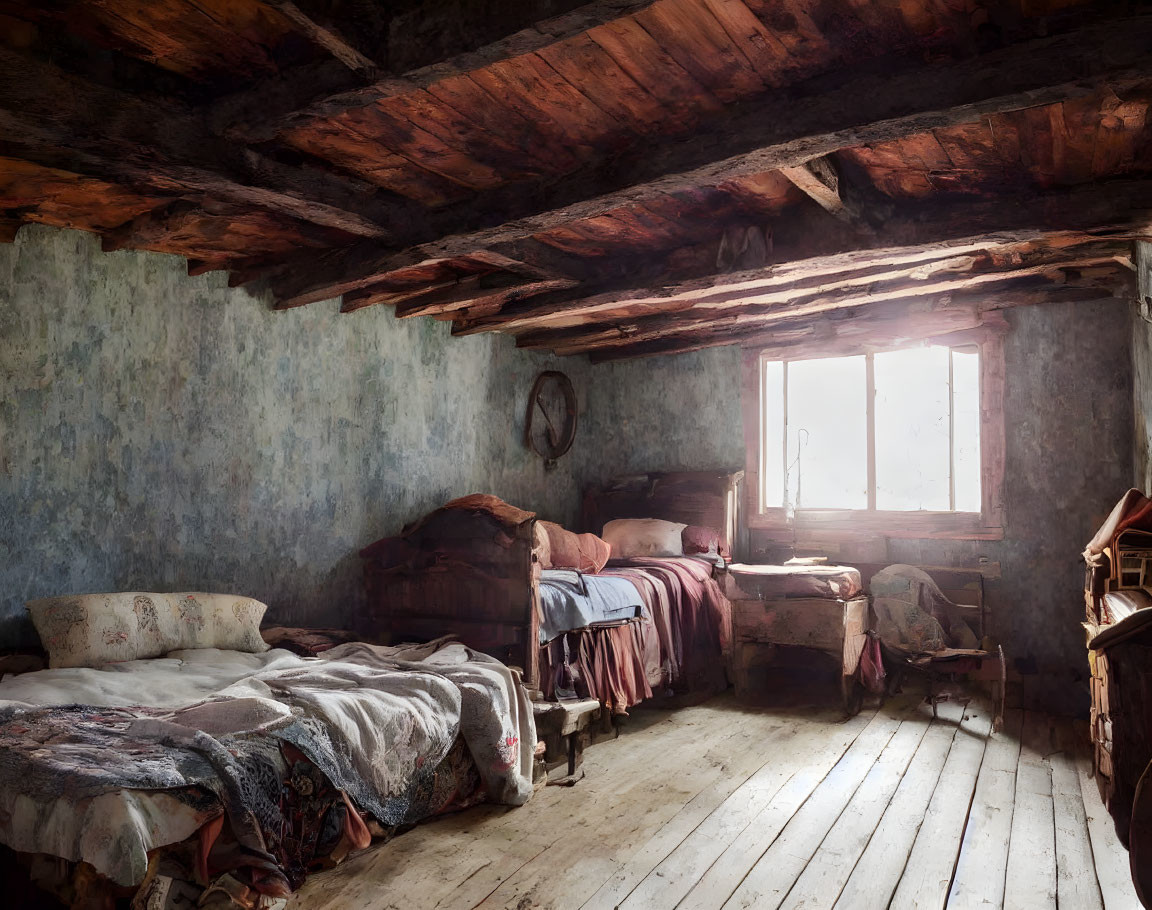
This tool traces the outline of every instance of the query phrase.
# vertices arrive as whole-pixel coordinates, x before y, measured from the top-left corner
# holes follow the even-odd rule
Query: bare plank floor
[[[639,910],[767,908],[1055,908],[1139,910],[1127,872],[1127,859],[1089,776],[1091,768],[1070,721],[1029,712],[1009,712],[1002,732],[992,733],[989,710],[979,702],[942,704],[938,720],[915,696],[902,696],[846,722],[832,705],[749,707],[724,694],[694,708],[637,710],[620,738],[591,747],[585,757],[586,778],[572,788],[544,788],[521,809],[484,806],[426,824],[312,878],[290,903],[291,910],[454,910],[512,908],[516,910]]]

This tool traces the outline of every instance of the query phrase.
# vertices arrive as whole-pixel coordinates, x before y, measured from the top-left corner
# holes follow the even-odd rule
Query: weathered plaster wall
[[[276,621],[337,624],[346,620],[361,596],[357,549],[455,496],[485,490],[560,521],[575,521],[580,496],[575,457],[549,473],[522,445],[524,403],[534,375],[559,361],[518,351],[507,336],[450,339],[447,324],[425,319],[395,320],[384,307],[340,317],[333,301],[279,313],[241,290],[229,290],[221,273],[190,279],[180,258],[135,252],[102,253],[93,235],[26,226],[14,244],[0,245],[0,647],[35,642],[22,605],[31,597],[79,591],[208,589],[243,592],[269,602]],[[587,361],[569,358],[559,364],[584,389]]]
[[[1134,469],[1132,485],[1146,492],[1152,490],[1152,244],[1138,241],[1135,245],[1138,288],[1137,297],[1133,304],[1132,359],[1133,369]]]
[[[1132,485],[1146,492],[1152,489],[1152,324],[1142,318],[1134,306],[1132,340],[1133,393],[1133,443],[1134,447]]]
[[[30,597],[73,591],[194,588],[243,591],[268,601],[278,622],[344,623],[361,598],[357,549],[456,495],[485,490],[562,522],[575,523],[582,485],[628,471],[736,467],[743,463],[738,351],[733,348],[592,367],[583,359],[530,356],[499,335],[451,340],[446,325],[430,320],[395,320],[383,307],[339,317],[332,302],[278,314],[214,274],[191,280],[178,258],[129,252],[103,254],[93,236],[32,227],[0,250],[0,647],[33,642],[21,605]],[[997,626],[1022,677],[1018,700],[1062,709],[1084,705],[1080,549],[1134,476],[1146,486],[1148,429],[1152,424],[1152,333],[1121,302],[1107,301],[1009,310],[1007,419],[1006,539],[1002,542],[889,541],[887,559],[927,564],[972,563],[982,555],[1001,564],[1003,579],[988,586]],[[572,377],[581,398],[580,431],[572,453],[551,473],[522,447],[524,400],[536,372],[559,367]]]
[[[999,630],[1022,674],[1021,700],[1052,710],[1086,712],[1088,705],[1086,655],[1083,631],[1083,563],[1079,553],[1130,484],[1132,473],[1132,362],[1128,353],[1132,326],[1129,306],[1115,299],[1097,303],[1053,304],[1007,311],[1013,329],[1006,341],[1007,382],[1006,399],[1007,453],[1005,495],[1007,515],[1005,539],[999,546],[1003,577],[989,590]]]
[[[862,545],[866,561],[908,562],[926,565],[975,565],[981,557],[1000,563],[1002,578],[987,584],[995,628],[1022,679],[1012,694],[1018,702],[1062,711],[1086,709],[1085,654],[1081,622],[1083,570],[1079,553],[1130,482],[1133,472],[1131,314],[1124,302],[1109,300],[1097,303],[1057,304],[1008,310],[1006,314],[1012,328],[1006,340],[1006,530],[1003,542],[896,540]],[[641,471],[647,467],[712,467],[743,462],[742,425],[738,402],[739,356],[731,347],[692,355],[622,364],[604,391],[599,367],[594,368],[589,410],[636,432],[619,435],[607,461]],[[1136,366],[1152,374],[1151,351]],[[1146,407],[1152,409],[1152,383],[1145,383]],[[1144,344],[1152,349],[1152,339],[1145,333]]]
[[[581,434],[587,445],[576,453],[577,470],[583,480],[595,483],[623,473],[663,470],[704,470],[743,467],[744,455],[739,389],[740,349],[729,346],[670,357],[661,357],[592,366]]]

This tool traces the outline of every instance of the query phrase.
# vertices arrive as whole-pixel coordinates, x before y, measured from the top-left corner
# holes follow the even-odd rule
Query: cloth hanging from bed
[[[601,575],[627,580],[635,586],[644,603],[641,619],[609,625],[595,625],[583,630],[564,633],[542,650],[541,684],[547,698],[559,689],[574,688],[579,695],[597,698],[615,713],[621,713],[659,691],[676,690],[709,691],[725,687],[724,655],[731,638],[731,608],[705,561],[688,558],[644,558],[612,562]]]

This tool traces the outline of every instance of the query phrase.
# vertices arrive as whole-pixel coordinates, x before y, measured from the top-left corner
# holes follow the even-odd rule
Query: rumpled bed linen
[[[419,646],[380,647],[359,643],[342,644],[313,659],[276,649],[260,654],[203,649],[94,669],[47,670],[0,680],[0,841],[16,850],[88,862],[100,873],[121,885],[137,885],[147,872],[149,850],[184,840],[223,810],[240,849],[254,866],[263,866],[294,888],[299,886],[300,870],[284,870],[275,841],[283,827],[284,755],[302,756],[333,786],[385,826],[411,823],[426,814],[437,771],[459,738],[467,746],[491,801],[519,806],[530,797],[535,730],[531,706],[516,674],[497,661],[452,641]]]
[[[731,607],[712,575],[712,567],[705,561],[690,557],[651,558],[612,561],[598,576],[626,580],[635,587],[643,603],[639,619],[592,626],[557,636],[542,651],[542,688],[547,697],[566,692],[596,698],[615,713],[622,713],[655,693],[716,690],[725,686],[724,659],[731,637]]]
[[[541,597],[540,643],[545,644],[562,633],[601,623],[611,623],[634,618],[640,615],[644,603],[636,586],[626,579],[609,575],[592,575],[565,569],[547,569],[542,571],[539,588]]]

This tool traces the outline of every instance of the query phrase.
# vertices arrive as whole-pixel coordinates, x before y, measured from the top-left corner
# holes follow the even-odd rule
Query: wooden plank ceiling
[[[1152,14],[1143,3],[1060,0],[679,0],[354,2],[350,0],[0,0],[0,240],[12,240],[21,223],[36,222],[100,232],[106,249],[149,249],[185,256],[191,273],[227,269],[232,284],[267,289],[281,309],[342,296],[344,313],[386,303],[400,316],[452,320],[454,334],[497,331],[515,334],[519,345],[606,360],[746,342],[801,355],[841,337],[863,345],[972,327],[1002,306],[1128,293],[1131,240],[1151,235]]]

